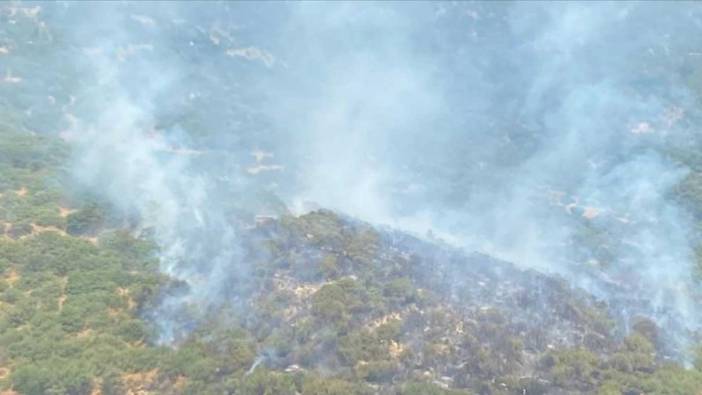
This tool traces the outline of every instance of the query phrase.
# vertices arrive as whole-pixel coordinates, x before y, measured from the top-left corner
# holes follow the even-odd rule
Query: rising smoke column
[[[78,184],[91,193],[109,202],[119,214],[139,218],[139,231],[152,234],[159,247],[160,268],[164,273],[184,284],[185,288],[163,299],[161,306],[148,313],[159,328],[160,342],[169,343],[176,340],[210,309],[222,305],[224,290],[244,284],[247,268],[242,264],[235,225],[228,216],[235,198],[237,177],[220,178],[230,164],[219,156],[216,166],[203,159],[209,155],[207,151],[188,147],[191,141],[178,126],[162,127],[159,118],[173,104],[164,99],[174,87],[187,83],[183,66],[173,56],[168,39],[159,24],[170,19],[156,19],[135,12],[147,11],[150,7],[118,8],[114,5],[86,7],[78,4],[72,17],[93,13],[99,21],[114,21],[96,26],[86,23],[71,27],[80,59],[76,62],[89,71],[87,88],[76,93],[76,104],[66,111],[71,126],[61,134],[74,146],[73,175]],[[79,36],[95,37],[96,31],[103,33],[96,41],[81,42]],[[160,11],[175,11],[169,6]],[[129,31],[138,26],[137,33]]]

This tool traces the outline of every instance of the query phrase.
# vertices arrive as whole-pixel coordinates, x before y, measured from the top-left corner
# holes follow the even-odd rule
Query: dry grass
[[[125,374],[121,377],[126,388],[126,395],[142,395],[150,393],[149,389],[154,383],[158,375],[158,369],[154,369],[149,371],[143,372]]]
[[[368,323],[367,328],[370,330],[374,330],[383,325],[388,323],[392,321],[400,321],[402,318],[402,314],[399,312],[393,312],[372,321]]]
[[[126,299],[127,305],[128,310],[134,310],[136,307],[136,303],[132,297],[130,295],[129,290],[128,288],[118,287],[117,292],[121,297]]]

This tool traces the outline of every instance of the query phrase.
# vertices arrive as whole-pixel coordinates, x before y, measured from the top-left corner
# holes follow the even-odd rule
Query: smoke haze
[[[696,237],[692,212],[671,194],[692,170],[674,153],[698,147],[699,104],[690,84],[691,70],[701,64],[702,10],[696,3],[508,3],[394,3],[78,3],[38,4],[40,12],[24,17],[51,20],[57,31],[28,33],[62,44],[56,55],[74,73],[75,87],[69,96],[56,98],[65,129],[58,132],[75,147],[72,175],[82,187],[95,191],[126,215],[138,217],[141,229],[151,229],[161,248],[161,270],[188,284],[188,291],[166,299],[156,315],[166,343],[177,336],[172,324],[181,308],[231,303],[233,277],[244,288],[248,267],[233,223],[250,221],[240,213],[280,215],[266,201],[280,198],[296,214],[317,206],[333,209],[379,226],[385,225],[445,242],[563,277],[608,302],[624,326],[637,315],[649,316],[684,340],[700,326],[693,272]],[[21,75],[22,69],[7,68],[7,76]]]

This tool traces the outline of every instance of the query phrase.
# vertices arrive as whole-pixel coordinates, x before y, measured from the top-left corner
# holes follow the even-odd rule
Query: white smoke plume
[[[169,306],[220,304],[224,279],[246,276],[247,263],[240,252],[235,228],[227,214],[235,201],[255,200],[253,191],[268,190],[295,208],[311,201],[379,225],[388,225],[419,234],[430,232],[462,248],[479,251],[566,278],[608,302],[624,322],[641,313],[682,335],[699,327],[699,310],[695,305],[693,215],[670,194],[690,170],[670,153],[690,149],[698,143],[698,101],[688,82],[690,71],[700,67],[702,9],[689,3],[443,3],[312,3],[149,3],[101,4],[64,3],[44,7],[43,16],[52,20],[69,59],[84,74],[72,93],[77,99],[64,113],[73,122],[65,134],[76,146],[75,177],[84,185],[100,192],[120,210],[139,214],[144,227],[152,228],[162,251],[162,269],[190,286],[187,294],[163,302]],[[164,340],[173,339],[172,329],[165,329]]]

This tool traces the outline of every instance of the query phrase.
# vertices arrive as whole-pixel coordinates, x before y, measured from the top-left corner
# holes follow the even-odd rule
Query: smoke
[[[77,50],[87,56],[82,59],[85,68],[91,71],[89,89],[79,93],[75,110],[82,115],[66,114],[74,121],[63,136],[75,146],[75,160],[72,172],[78,183],[109,202],[123,217],[137,217],[141,231],[151,233],[160,247],[160,265],[163,272],[187,285],[187,290],[168,297],[153,314],[154,322],[160,326],[160,342],[173,342],[196,316],[204,314],[208,308],[220,305],[225,288],[231,285],[229,273],[236,273],[241,282],[246,278],[246,267],[242,265],[235,227],[230,221],[232,191],[237,179],[231,177],[223,181],[219,172],[227,170],[223,164],[216,173],[205,171],[211,164],[198,160],[208,152],[189,148],[187,135],[178,126],[161,129],[158,120],[162,95],[169,94],[169,87],[183,82],[182,68],[159,57],[154,48],[162,38],[155,34],[129,33],[120,18],[112,18],[107,15],[115,13],[128,21],[146,25],[146,29],[155,29],[156,22],[149,17],[131,14],[124,15],[110,6],[85,8],[79,5],[79,11],[96,13],[101,25],[79,24],[73,34],[93,36],[97,30],[107,34]],[[142,52],[146,53],[133,62],[128,59]],[[108,21],[116,20],[114,27]]]
[[[216,197],[219,192],[214,182],[193,169],[189,154],[181,155],[173,154],[153,129],[154,120],[126,98],[110,97],[109,110],[101,113],[100,117],[90,124],[77,123],[74,141],[77,148],[74,175],[80,183],[99,186],[98,195],[107,197],[117,210],[127,216],[136,214],[142,228],[150,230],[160,248],[161,268],[163,272],[190,285],[190,293],[179,297],[177,304],[169,300],[167,307],[174,315],[178,313],[178,304],[208,303],[216,304],[223,287],[223,271],[234,270],[245,276],[244,270],[237,265],[239,252],[234,227],[227,223],[226,215],[228,208]],[[164,317],[155,321],[165,325],[163,329],[167,341],[172,336],[168,321],[174,317]]]
[[[687,331],[699,328],[699,312],[693,302],[693,217],[670,193],[690,171],[669,154],[674,149],[690,150],[697,138],[697,102],[687,77],[697,66],[702,15],[696,3],[311,3],[156,3],[41,5],[74,68],[83,72],[73,88],[75,97],[63,114],[72,122],[63,135],[76,146],[75,177],[87,188],[98,191],[120,210],[140,216],[143,228],[151,228],[162,250],[162,271],[189,284],[186,294],[168,299],[159,313],[165,341],[174,340],[173,318],[185,306],[218,306],[235,279],[244,283],[248,269],[230,213],[238,206],[257,199],[261,190],[278,196],[299,211],[310,201],[366,220],[420,234],[429,231],[453,244],[564,277],[609,302],[624,323],[638,314],[649,316],[684,339]]]
[[[277,94],[272,103],[281,126],[295,130],[301,155],[297,200],[317,202],[375,223],[381,223],[422,234],[429,230],[455,244],[564,277],[609,301],[614,311],[621,313],[624,323],[639,314],[656,317],[660,325],[678,333],[699,327],[699,312],[694,305],[692,217],[671,196],[671,191],[689,171],[667,154],[672,147],[690,148],[697,103],[681,70],[689,66],[695,44],[684,44],[682,38],[700,30],[700,11],[687,5],[576,3],[525,4],[426,4],[398,5],[383,3],[371,6],[303,4],[291,15],[282,54],[295,78],[284,94]]]

